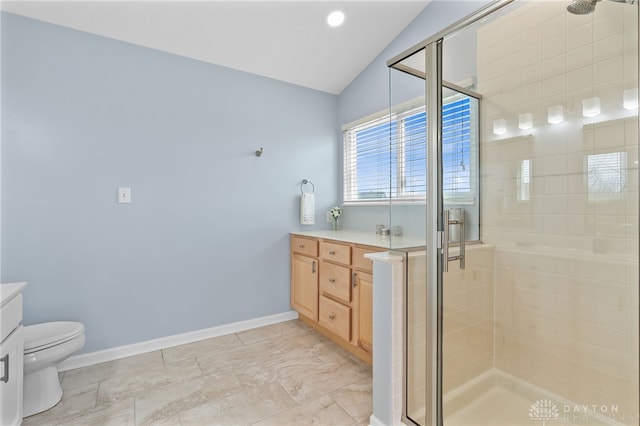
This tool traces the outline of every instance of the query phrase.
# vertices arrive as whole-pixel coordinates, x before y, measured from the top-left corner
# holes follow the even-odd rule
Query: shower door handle
[[[442,249],[444,257],[443,272],[448,272],[448,263],[451,261],[460,260],[460,269],[465,269],[465,253],[464,210],[460,210],[460,218],[453,220],[450,219],[450,210],[443,210],[443,221],[444,229],[442,235],[443,240],[442,243]],[[449,256],[449,241],[450,237],[449,226],[452,225],[456,225],[460,227],[459,254],[455,256]]]
[[[443,262],[443,272],[448,272],[449,252],[449,211],[444,209],[443,214],[443,221],[444,227],[443,225],[442,241],[441,248],[442,246]]]

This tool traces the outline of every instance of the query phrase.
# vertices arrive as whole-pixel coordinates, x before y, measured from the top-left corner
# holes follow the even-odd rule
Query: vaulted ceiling
[[[43,1],[20,0],[16,1],[2,1],[1,7],[4,11],[139,45],[272,78],[338,95],[426,6],[430,0],[324,1],[289,0],[284,1],[205,0],[201,1]],[[334,10],[342,10],[347,16],[342,26],[333,29],[326,22],[327,15]]]

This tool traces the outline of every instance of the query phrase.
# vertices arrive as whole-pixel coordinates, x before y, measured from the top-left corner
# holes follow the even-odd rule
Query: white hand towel
[[[303,225],[311,225],[315,224],[315,202],[314,193],[302,193],[301,197],[300,218],[300,223]]]

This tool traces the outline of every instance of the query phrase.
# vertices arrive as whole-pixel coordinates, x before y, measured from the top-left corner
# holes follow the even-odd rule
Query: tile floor
[[[444,407],[445,425],[450,426],[489,425],[494,426],[541,426],[545,425],[562,426],[602,426],[621,425],[615,417],[597,417],[585,412],[574,412],[573,407],[582,407],[574,404],[566,405],[568,401],[558,401],[557,396],[532,387],[524,382],[515,381],[512,377],[498,373],[486,376],[484,380],[468,386],[463,386],[464,390],[451,398],[445,397]],[[536,405],[546,404],[542,409],[535,410]]]
[[[23,425],[277,425],[367,425],[372,410],[371,397],[372,380],[370,367],[299,321],[294,320],[74,370],[61,373],[64,396],[60,403],[48,411],[24,419]]]

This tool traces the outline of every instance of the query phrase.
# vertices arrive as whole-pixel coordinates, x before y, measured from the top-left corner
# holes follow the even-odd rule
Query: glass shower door
[[[564,1],[517,1],[494,14],[443,39],[443,80],[460,81],[462,65],[472,57],[474,87],[482,95],[480,121],[480,166],[481,244],[466,247],[465,269],[452,262],[442,277],[442,396],[444,425],[638,424],[638,108],[638,5],[607,1],[598,2],[592,14],[572,15]],[[461,48],[463,42],[476,50],[471,54]]]
[[[497,3],[390,62],[390,67],[424,81],[427,118],[427,160],[426,251],[408,255],[405,342],[405,417],[419,425],[639,424],[638,217],[638,5],[612,1],[598,1],[592,14],[577,15],[567,11],[568,1],[518,1]],[[466,198],[452,195],[451,181],[465,182],[467,164],[463,153],[446,147],[446,101],[467,94],[464,90],[452,91],[453,86],[477,92],[481,98],[477,106],[479,130],[477,191]],[[465,209],[465,220],[475,220],[467,211],[475,203],[480,208],[476,238],[466,231],[467,240],[478,240],[466,246],[464,268],[457,259],[444,268],[443,241],[445,228],[456,234],[455,226],[445,227],[442,213],[453,208]],[[447,257],[460,255],[454,237]],[[400,92],[398,83],[391,90]]]

